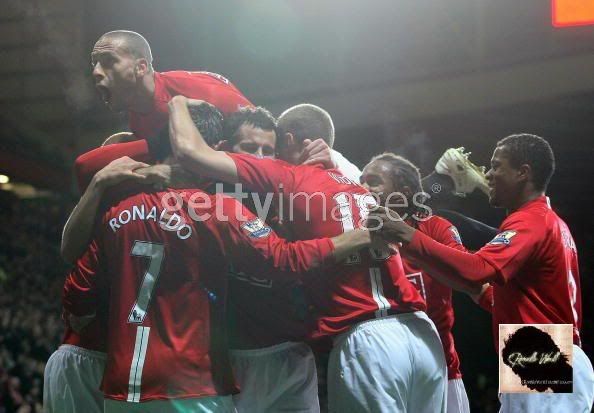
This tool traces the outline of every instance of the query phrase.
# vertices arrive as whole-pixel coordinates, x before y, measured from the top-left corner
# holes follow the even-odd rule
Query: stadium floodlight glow
[[[10,178],[8,176],[0,174],[0,184],[6,184],[10,182]]]
[[[594,2],[585,0],[552,0],[552,23],[554,27],[564,27],[590,25],[594,25]]]

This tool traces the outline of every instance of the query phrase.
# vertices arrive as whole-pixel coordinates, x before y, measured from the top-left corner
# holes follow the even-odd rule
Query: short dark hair
[[[277,132],[277,123],[270,111],[262,107],[245,107],[227,116],[225,119],[223,130],[223,138],[227,140],[231,146],[236,145],[238,136],[237,134],[242,125],[249,125],[264,130]]]
[[[331,149],[334,143],[335,135],[334,127],[332,119],[328,112],[320,107],[312,104],[304,103],[292,107],[284,111],[278,118],[278,124],[279,128],[282,133],[291,133],[297,140],[301,142],[306,139],[311,139],[322,138]]]
[[[392,179],[401,185],[410,187],[415,192],[422,192],[422,188],[421,177],[419,168],[407,159],[399,155],[390,152],[386,152],[373,157],[369,163],[377,161],[383,161],[389,163],[391,166]]]
[[[417,166],[407,159],[403,157],[390,152],[386,152],[372,158],[370,162],[383,161],[391,165],[390,172],[392,180],[400,186],[408,186],[412,191],[413,195],[419,193],[423,193],[420,170]],[[424,203],[425,198],[424,196],[415,201],[415,205]]]
[[[555,159],[553,151],[549,143],[544,139],[538,136],[531,134],[523,133],[521,134],[513,134],[497,142],[497,147],[503,147],[508,157],[511,165],[515,168],[519,168],[521,165],[526,164],[530,166],[532,170],[533,182],[535,189],[539,191],[546,191],[548,185],[555,169]]]
[[[198,105],[187,106],[192,120],[207,144],[212,147],[222,140],[223,122],[223,116],[219,110],[214,106],[206,102],[203,102]],[[171,154],[171,150],[169,136],[169,127],[165,126],[158,134],[158,139],[154,140],[154,145],[151,149],[154,155],[157,160],[162,160]]]
[[[152,67],[153,58],[150,46],[147,40],[141,35],[139,33],[127,30],[116,30],[105,33],[101,36],[99,40],[106,38],[114,39],[118,39],[122,41],[122,48],[124,49],[133,56],[137,58],[144,58],[148,61],[150,70]]]

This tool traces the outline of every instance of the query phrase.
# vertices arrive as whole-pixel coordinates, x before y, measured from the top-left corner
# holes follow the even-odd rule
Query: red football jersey
[[[142,140],[131,142],[104,146],[79,156],[75,163],[75,169],[80,187],[85,189],[96,172],[112,161],[123,156],[128,156],[138,161],[147,162],[152,162],[147,145],[143,139],[154,137],[168,122],[168,109],[167,105],[173,96],[180,95],[209,102],[225,114],[232,113],[243,107],[253,105],[235,86],[222,76],[216,73],[204,72],[172,71],[170,72],[155,72],[155,83],[154,104],[153,111],[146,113],[129,112],[129,126],[133,133]]]
[[[579,331],[581,327],[582,305],[577,250],[569,229],[565,223],[551,208],[547,197],[542,196],[524,205],[509,215],[500,226],[500,233],[477,253],[497,270],[498,276],[493,288],[493,318],[494,338],[498,337],[498,324],[574,324],[574,343],[580,345]]]
[[[420,291],[427,304],[427,313],[436,326],[441,339],[448,369],[448,380],[462,378],[460,370],[460,361],[455,346],[452,330],[454,322],[454,311],[452,305],[452,289],[434,279],[411,260],[403,257],[402,262],[408,278]],[[462,251],[466,251],[462,244],[458,231],[450,222],[443,218],[434,215],[424,220],[414,220],[410,221],[416,228],[436,241]]]
[[[225,114],[236,112],[239,108],[253,105],[231,82],[219,74],[208,72],[172,71],[168,72],[155,72],[154,77],[155,84],[154,103],[153,111],[147,113],[129,112],[129,125],[132,131],[137,137],[146,139],[154,136],[168,123],[168,103],[175,95],[181,95],[194,99],[200,99],[212,104]]]
[[[111,162],[124,156],[127,156],[139,162],[154,163],[154,160],[149,151],[147,141],[143,139],[131,142],[114,144],[100,147],[80,155],[75,161],[75,172],[80,192],[83,193],[96,173]]]
[[[268,278],[294,276],[279,271],[284,269],[302,273],[332,258],[333,245],[329,239],[324,239],[290,243],[278,238],[275,233],[234,199],[220,195],[213,196],[198,190],[174,190],[183,201],[184,208],[169,213],[163,206],[162,199],[166,192],[158,192],[121,195],[113,201],[98,225],[94,246],[84,255],[68,278],[64,291],[64,307],[74,315],[92,314],[95,310],[102,284],[110,289],[108,337],[108,359],[102,387],[107,398],[135,402],[162,399],[212,396],[236,392],[228,362],[224,313],[227,290],[227,262],[231,259],[237,266],[253,273],[261,273]],[[192,201],[199,204],[185,208]]]
[[[315,322],[309,314],[309,303],[306,297],[302,281],[298,279],[290,278],[267,279],[261,274],[252,274],[244,272],[237,268],[231,268],[229,282],[228,309],[230,322],[229,341],[231,349],[250,349],[267,347],[289,341],[295,342],[304,341],[315,328]],[[269,219],[272,226],[284,239],[295,239],[286,228],[277,224],[276,218]],[[248,198],[244,203],[253,213],[256,209]],[[270,211],[267,216],[276,216],[276,211]]]
[[[375,199],[362,187],[335,170],[326,170],[319,166],[294,166],[282,161],[270,159],[259,159],[252,156],[229,153],[235,163],[240,182],[248,188],[261,194],[272,193],[279,195],[279,218],[295,235],[297,239],[308,239],[333,236],[361,227],[370,207],[376,203]],[[399,254],[394,255],[389,251],[370,250],[352,255],[345,263],[326,270],[324,277],[304,280],[309,297],[319,313],[317,317],[317,330],[312,337],[326,336],[341,333],[357,322],[398,313],[425,310],[425,304],[419,293],[406,277]]]

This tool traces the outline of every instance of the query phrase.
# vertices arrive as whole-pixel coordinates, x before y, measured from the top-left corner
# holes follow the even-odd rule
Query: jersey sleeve
[[[458,230],[454,225],[444,218],[438,217],[433,217],[431,221],[429,236],[438,242],[442,244],[461,251],[467,251],[463,244],[462,239]]]
[[[478,300],[478,305],[485,310],[491,313],[493,312],[494,300],[493,290],[493,286],[489,285],[487,289],[481,294]]]
[[[242,107],[250,107],[254,106],[228,79],[216,73],[206,72],[169,72],[171,75],[167,77],[167,84],[171,96],[182,95],[192,99],[199,99],[210,103],[226,114],[235,112]]]
[[[417,229],[410,243],[403,247],[402,251],[411,258],[425,271],[433,275],[438,275],[451,281],[453,285],[466,282],[469,288],[475,287],[478,282],[483,283],[495,279],[497,275],[496,269],[486,260],[478,255],[469,253],[441,244]]]
[[[538,248],[539,241],[544,238],[544,226],[531,223],[530,215],[523,213],[516,213],[507,218],[502,225],[501,230],[494,238],[476,253],[479,256],[485,260],[496,269],[499,276],[496,281],[503,283],[516,276],[519,270]]]
[[[233,261],[234,265],[251,274],[262,274],[262,278],[273,278],[290,273],[303,273],[333,263],[333,257],[334,245],[329,238],[290,242],[281,238],[265,223],[252,213],[234,198],[224,197],[222,201],[224,206],[224,215],[228,220],[216,220],[217,229],[223,253]]]
[[[63,291],[63,306],[66,311],[76,316],[83,316],[95,313],[97,308],[98,303],[99,289],[104,280],[102,280],[103,275],[102,265],[98,243],[94,239],[83,255],[78,260],[75,266],[68,275],[64,284]]]
[[[257,158],[251,155],[228,153],[235,164],[237,169],[238,181],[249,189],[256,192],[263,193],[290,193],[295,186],[296,176],[296,167],[281,161],[265,158],[266,159]]]
[[[95,174],[111,162],[123,156],[127,156],[137,161],[148,163],[152,162],[149,152],[148,146],[146,141],[142,139],[133,142],[121,143],[99,147],[78,157],[75,162],[75,172],[80,192],[84,192]]]

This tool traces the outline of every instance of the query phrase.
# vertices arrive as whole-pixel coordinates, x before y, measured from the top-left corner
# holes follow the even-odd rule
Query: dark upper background
[[[590,207],[593,197],[589,181],[594,175],[594,26],[557,29],[552,27],[549,1],[487,0],[317,0],[211,1],[201,0],[62,0],[40,1],[3,1],[0,10],[0,172],[19,182],[64,193],[72,193],[71,170],[74,157],[100,144],[107,135],[126,128],[126,118],[109,113],[94,93],[88,55],[96,39],[106,31],[125,28],[143,33],[152,46],[155,69],[162,71],[177,69],[214,71],[227,76],[255,103],[269,108],[275,114],[296,103],[309,102],[324,106],[334,118],[337,131],[336,147],[361,167],[375,153],[388,149],[408,156],[428,173],[444,148],[465,145],[478,163],[487,165],[495,140],[515,132],[532,132],[550,140],[559,163],[549,191],[555,206],[571,226],[581,252],[585,302],[591,301],[592,235],[594,225]]]

